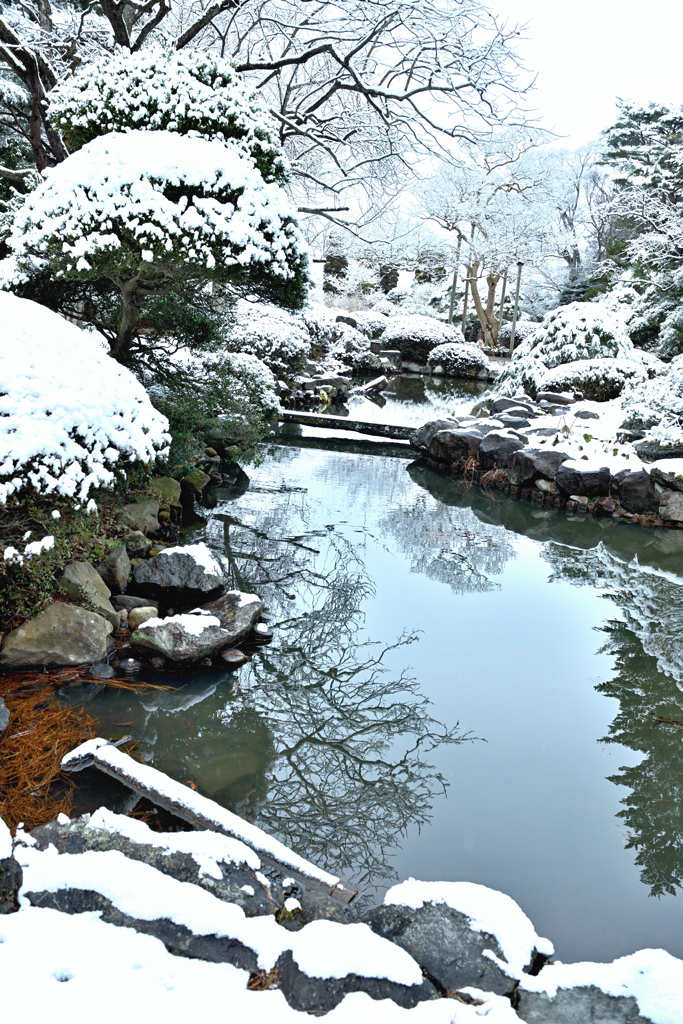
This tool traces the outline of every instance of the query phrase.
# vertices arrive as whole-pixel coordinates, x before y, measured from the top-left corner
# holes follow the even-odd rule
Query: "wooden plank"
[[[392,439],[410,441],[415,429],[411,427],[352,420],[349,418],[329,415],[283,410],[278,413],[278,418],[281,422],[297,424],[324,429],[343,430]]]
[[[156,805],[164,808],[196,828],[207,829],[238,839],[255,852],[265,861],[301,880],[307,885],[319,888],[348,905],[358,896],[358,891],[299,855],[261,829],[211,800],[197,793],[151,766],[142,764],[104,739],[97,738],[85,742],[62,758],[62,768],[67,771],[77,771],[93,766],[127,786]]]

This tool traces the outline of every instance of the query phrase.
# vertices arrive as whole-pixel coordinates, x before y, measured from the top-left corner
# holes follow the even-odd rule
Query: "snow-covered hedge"
[[[306,273],[306,249],[291,206],[283,190],[277,184],[267,184],[249,160],[224,144],[163,132],[133,131],[97,138],[51,170],[45,181],[29,195],[15,218],[9,241],[20,271],[32,272],[36,265],[48,266],[55,277],[90,279],[108,278],[118,283],[134,280],[160,286],[167,280],[239,279],[247,275],[282,290]]]
[[[229,63],[215,55],[198,50],[175,50],[155,47],[136,53],[123,52],[107,53],[84,65],[50,93],[50,119],[63,134],[71,150],[79,148],[101,135],[138,129],[150,131],[166,130],[185,135],[191,132],[206,139],[231,143],[245,156],[253,159],[266,181],[285,181],[288,169],[277,139],[277,131],[259,95],[249,90]]]
[[[432,349],[447,343],[462,343],[463,337],[460,330],[434,318],[419,315],[399,314],[390,319],[382,336],[383,348],[399,350],[404,359],[424,365]]]
[[[0,293],[0,323],[3,327],[0,348],[0,503],[29,485],[39,493],[56,493],[85,500],[91,489],[112,483],[113,471],[121,457],[149,462],[168,441],[166,418],[154,409],[143,387],[131,373],[107,355],[100,341],[38,304],[6,293]]]
[[[576,390],[591,398],[602,401],[620,394],[627,380],[641,380],[664,372],[664,364],[654,356],[635,348],[627,334],[624,321],[618,313],[597,303],[575,302],[549,313],[535,331],[516,348],[509,366],[502,374],[497,388],[498,394],[515,395],[520,389],[533,396],[540,390]]]
[[[677,446],[683,444],[683,356],[678,356],[673,360],[667,373],[652,380],[642,381],[626,389],[622,397],[622,406],[626,415],[623,425],[630,429],[650,429],[650,435],[664,445]]]
[[[382,336],[389,322],[389,317],[384,314],[379,312],[374,308],[373,310],[357,312],[351,314],[352,318],[356,320],[358,330],[370,339],[377,339]]]
[[[642,364],[633,360],[604,358],[606,359],[580,360],[558,366],[537,378],[538,390],[557,392],[572,392],[581,396],[585,399],[600,402],[608,401],[621,395],[628,382],[636,384],[649,379],[647,371]]]
[[[336,330],[334,339],[330,345],[328,351],[329,356],[345,365],[352,371],[358,373],[371,372],[382,369],[382,365],[378,356],[371,351],[368,338],[357,330],[348,325],[342,324],[335,324]]]
[[[239,299],[232,310],[225,345],[227,352],[250,354],[257,357],[278,377],[289,376],[302,370],[304,361],[310,355],[311,337],[302,316],[294,315],[281,308],[261,302]]]
[[[489,361],[481,349],[471,344],[449,342],[438,346],[430,352],[427,363],[433,374],[462,378],[471,378],[485,380],[489,377]]]

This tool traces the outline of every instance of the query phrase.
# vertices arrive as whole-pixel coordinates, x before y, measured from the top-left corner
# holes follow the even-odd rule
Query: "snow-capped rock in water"
[[[133,576],[135,592],[142,596],[148,596],[162,600],[166,606],[179,604],[185,607],[218,597],[226,588],[221,566],[205,544],[199,544],[166,548],[135,569]]]
[[[177,662],[200,660],[217,652],[232,643],[231,634],[221,627],[220,618],[200,608],[193,611],[163,618],[155,617],[147,619],[131,634],[131,642],[133,646],[170,659]]]
[[[0,322],[2,329],[0,352],[0,497],[2,503],[28,485],[41,493],[58,493],[84,501],[92,488],[111,485],[120,456],[149,463],[168,441],[167,420],[152,405],[145,390],[132,373],[107,355],[102,338],[85,332],[42,305],[0,291]]]
[[[428,356],[426,365],[434,375],[441,375],[459,378],[472,378],[478,380],[487,380],[491,372],[489,361],[484,353],[477,346],[464,343],[460,341],[441,344],[432,349]]]

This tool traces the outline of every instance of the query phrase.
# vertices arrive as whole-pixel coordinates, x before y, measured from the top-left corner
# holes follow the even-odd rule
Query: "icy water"
[[[683,957],[683,919],[679,885],[683,868],[683,728],[654,716],[683,723],[683,531],[649,530],[607,520],[584,521],[474,490],[397,455],[393,457],[303,448],[293,441],[269,443],[245,493],[218,491],[216,504],[188,536],[227,556],[233,585],[263,596],[276,638],[233,676],[209,669],[181,681],[182,688],[143,698],[107,691],[89,706],[105,734],[131,732],[149,762],[271,831],[305,855],[340,873],[371,902],[398,878],[471,880],[505,891],[517,900],[541,933],[553,939],[560,960],[609,959],[643,947],[663,947]],[[383,410],[398,422],[422,422],[439,412],[469,409],[478,396],[457,386],[398,380]]]

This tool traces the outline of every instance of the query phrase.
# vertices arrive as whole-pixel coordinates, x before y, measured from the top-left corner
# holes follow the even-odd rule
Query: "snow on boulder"
[[[430,352],[427,361],[427,366],[434,375],[440,375],[458,378],[473,378],[479,380],[486,380],[490,372],[490,364],[484,353],[477,346],[460,342],[450,342],[439,345]]]
[[[376,933],[391,940],[409,953],[438,987],[448,992],[467,986],[473,986],[498,995],[508,994],[515,988],[516,980],[531,967],[537,952],[545,956],[552,956],[553,948],[550,942],[537,936],[532,924],[513,900],[504,894],[473,883],[420,882],[410,879],[391,888],[385,896],[384,905],[369,912],[363,919]]]
[[[215,653],[232,643],[228,630],[222,628],[219,618],[202,609],[196,609],[190,612],[163,618],[156,617],[148,619],[131,635],[131,642],[134,646],[178,662],[200,660]]]
[[[233,590],[204,605],[199,609],[217,617],[223,630],[227,631],[229,635],[228,644],[233,645],[246,637],[260,617],[263,607],[261,600],[256,595],[244,593],[238,590]]]
[[[611,1021],[627,1024],[680,1024],[683,1004],[683,962],[661,949],[644,949],[606,964],[588,962],[548,965],[535,977],[522,977],[518,992],[518,1016],[531,1024],[572,1024],[587,1021]]]
[[[0,322],[3,328],[0,349],[0,504],[29,486],[39,493],[57,493],[84,500],[92,489],[112,484],[115,468],[121,457],[150,463],[168,441],[166,418],[154,409],[143,387],[130,371],[108,356],[98,337],[86,333],[40,304],[0,291]]]
[[[301,316],[293,314],[281,308],[264,302],[239,299],[231,312],[225,344],[226,351],[237,353],[246,353],[257,357],[278,377],[289,376],[302,370],[311,348],[311,336],[307,326]]]
[[[404,361],[425,365],[432,350],[447,343],[462,343],[462,333],[454,327],[431,317],[416,315],[399,314],[391,318],[382,336],[383,348],[400,351]]]
[[[133,575],[135,592],[143,596],[157,598],[167,604],[195,605],[199,602],[216,598],[226,589],[221,566],[204,543],[199,544],[167,548],[136,568]]]

